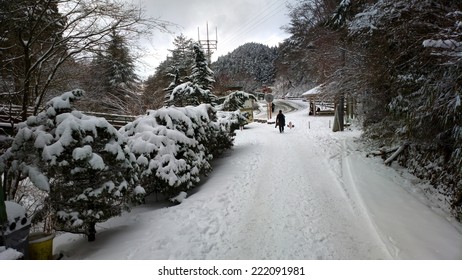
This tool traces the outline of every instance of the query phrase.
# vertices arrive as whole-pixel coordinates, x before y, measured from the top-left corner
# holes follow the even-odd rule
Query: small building
[[[355,113],[357,104],[356,99],[352,95],[348,94],[344,94],[343,96],[335,95],[335,96],[329,92],[329,86],[332,86],[334,84],[325,85],[327,84],[322,84],[313,88],[302,94],[302,96],[308,101],[310,105],[309,114],[314,116],[319,115],[335,115],[335,111],[338,105],[341,101],[340,97],[344,97],[344,110],[346,118],[350,119],[354,118]]]
[[[325,90],[326,86],[325,84],[321,84],[309,90],[302,94],[302,97],[306,99],[310,103],[309,110],[309,115],[334,115],[335,111],[335,102],[332,97],[327,94]]]

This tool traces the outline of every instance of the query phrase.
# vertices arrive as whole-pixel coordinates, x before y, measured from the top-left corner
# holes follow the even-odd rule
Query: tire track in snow
[[[331,168],[329,161],[319,144],[312,140],[323,140],[309,136],[302,130],[293,129],[281,134],[275,131],[268,136],[266,131],[252,137],[264,139],[259,144],[263,147],[259,154],[260,160],[258,169],[253,171],[253,192],[242,210],[243,219],[238,232],[233,234],[240,237],[234,243],[243,245],[230,251],[229,258],[255,259],[373,259],[388,258],[387,254],[374,238],[363,232],[363,221],[357,222],[357,213],[345,193],[341,191],[341,178]],[[291,116],[300,127],[307,127],[303,118]],[[265,125],[260,125],[254,130],[261,129],[275,129]],[[246,178],[252,176],[249,172],[242,176]],[[296,162],[288,162],[287,159],[296,159]]]

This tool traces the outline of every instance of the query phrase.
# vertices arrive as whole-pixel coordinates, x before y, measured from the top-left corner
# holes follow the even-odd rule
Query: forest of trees
[[[280,47],[276,78],[279,82],[290,83],[284,86],[297,90],[302,85],[327,84],[328,92],[333,96],[348,95],[356,99],[359,107],[358,116],[364,128],[366,139],[375,141],[376,146],[408,145],[399,162],[421,178],[428,179],[437,190],[449,197],[456,218],[462,220],[462,107],[461,103],[462,61],[462,2],[446,0],[360,0],[356,1],[342,0],[304,0],[290,7],[291,22],[284,28],[292,35]]]
[[[274,85],[276,74],[275,62],[278,56],[278,52],[277,48],[271,48],[265,45],[257,43],[246,43],[227,55],[218,58],[211,66],[214,71],[217,82],[217,87],[222,91],[226,91],[227,87],[241,87],[243,91],[254,92],[261,89],[264,86]]]

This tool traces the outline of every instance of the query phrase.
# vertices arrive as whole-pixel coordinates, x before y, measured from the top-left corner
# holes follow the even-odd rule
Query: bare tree
[[[286,90],[291,93],[299,93],[305,91],[308,86],[330,82],[337,71],[341,68],[343,63],[342,54],[342,50],[341,33],[328,27],[327,24],[335,9],[337,0],[304,0],[288,6],[289,10],[290,23],[282,28],[292,35],[280,47],[280,57],[278,63],[278,70],[280,76],[284,82]]]
[[[2,40],[0,44],[1,58],[1,80],[15,101],[22,105],[22,111],[21,118],[25,120],[28,106],[34,106],[34,114],[37,113],[45,95],[51,88],[56,74],[66,61],[82,59],[93,53],[98,52],[108,43],[111,34],[115,31],[128,40],[136,39],[141,35],[145,36],[154,30],[168,31],[169,22],[147,17],[143,14],[143,10],[139,7],[121,0],[98,1],[94,0],[41,0],[37,1],[25,0],[12,1],[8,0],[0,0],[0,36]]]

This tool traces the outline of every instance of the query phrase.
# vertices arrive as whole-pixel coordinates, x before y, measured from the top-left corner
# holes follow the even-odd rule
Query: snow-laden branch
[[[387,165],[388,165],[392,163],[397,157],[398,155],[404,151],[404,149],[410,144],[407,142],[405,142],[388,158],[383,162]]]
[[[462,47],[462,43],[461,42],[454,39],[428,39],[423,41],[423,46],[426,47],[437,48],[455,50],[459,49]]]

